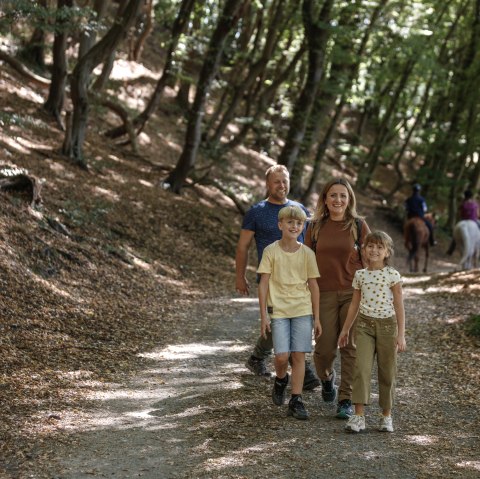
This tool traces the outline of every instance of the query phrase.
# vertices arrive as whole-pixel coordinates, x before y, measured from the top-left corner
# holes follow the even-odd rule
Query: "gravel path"
[[[303,395],[311,416],[307,422],[285,417],[286,407],[273,407],[270,399],[271,383],[253,376],[243,365],[255,339],[258,326],[258,309],[256,299],[229,298],[198,305],[193,328],[184,337],[165,348],[147,354],[147,367],[128,382],[94,392],[95,408],[82,421],[74,420],[61,424],[70,439],[65,443],[50,444],[55,457],[47,472],[29,476],[69,479],[100,477],[127,478],[301,478],[359,477],[366,478],[480,477],[479,440],[479,409],[476,402],[480,388],[475,378],[466,379],[458,365],[467,357],[476,358],[472,367],[479,371],[479,356],[464,350],[465,357],[449,357],[450,344],[444,339],[456,331],[448,329],[449,307],[467,311],[472,306],[468,299],[450,304],[439,292],[441,274],[426,284],[423,276],[407,278],[405,289],[407,316],[407,352],[399,356],[399,372],[393,434],[376,432],[378,408],[374,403],[367,411],[367,432],[358,435],[344,433],[344,421],[334,418],[334,405],[322,403],[319,389]]]

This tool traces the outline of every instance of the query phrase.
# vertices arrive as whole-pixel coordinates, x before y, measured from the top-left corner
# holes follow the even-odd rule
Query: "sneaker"
[[[301,395],[291,399],[289,402],[287,414],[288,416],[292,416],[297,419],[304,420],[308,419],[309,415],[304,406],[303,401]]]
[[[276,377],[274,383],[272,390],[272,399],[274,404],[280,406],[284,404],[286,392],[286,388],[288,384],[289,377],[288,373],[282,381]]]
[[[344,400],[339,401],[337,408],[336,415],[337,418],[342,419],[348,419],[354,415],[354,413],[351,400],[347,399],[342,399]]]
[[[319,386],[321,382],[314,371],[311,366],[308,362],[305,362],[305,374],[303,386],[303,390],[312,390]]]
[[[322,386],[322,397],[325,402],[332,402],[336,399],[337,393],[337,388],[335,384],[336,375],[335,370],[332,370],[331,379],[327,380],[321,380]]]
[[[365,416],[353,415],[351,415],[351,416],[348,420],[345,426],[345,431],[350,432],[358,433],[364,430],[365,430]]]
[[[384,432],[392,432],[394,431],[392,417],[390,416],[381,416],[381,417],[379,425],[379,431]]]
[[[254,356],[250,356],[245,365],[248,369],[256,375],[268,378],[271,378],[272,374],[268,370],[265,363],[265,360],[256,358]]]

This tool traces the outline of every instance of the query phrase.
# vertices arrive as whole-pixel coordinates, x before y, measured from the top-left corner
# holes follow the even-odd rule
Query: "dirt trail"
[[[148,367],[127,383],[112,386],[94,393],[96,408],[79,423],[65,424],[71,440],[66,445],[54,444],[56,458],[46,474],[38,472],[30,477],[81,478],[101,477],[128,478],[252,478],[261,476],[283,478],[364,477],[375,478],[476,477],[480,475],[478,419],[478,407],[459,393],[463,388],[447,356],[448,347],[442,339],[445,329],[443,318],[434,319],[436,304],[425,294],[419,293],[419,280],[408,277],[405,289],[408,323],[408,352],[400,356],[397,401],[394,418],[396,430],[394,434],[376,432],[377,408],[374,404],[368,409],[367,432],[358,436],[343,432],[344,422],[333,417],[334,406],[323,403],[318,390],[303,395],[312,418],[305,422],[285,417],[286,407],[273,407],[270,399],[271,383],[254,377],[242,366],[257,334],[257,301],[227,298],[200,305],[190,342],[172,342],[170,346],[148,353]],[[201,310],[218,311],[207,321],[201,321]],[[480,384],[470,384],[470,395],[478,397]]]
[[[167,346],[145,354],[146,367],[123,384],[111,384],[92,392],[93,408],[79,416],[63,418],[58,422],[64,436],[41,447],[50,450],[52,459],[46,470],[33,467],[30,477],[40,478],[77,479],[97,477],[130,478],[254,478],[258,477],[293,478],[427,478],[480,477],[479,442],[479,406],[480,382],[472,371],[480,371],[480,360],[471,344],[466,349],[450,340],[458,333],[455,321],[471,314],[478,298],[470,294],[452,297],[441,292],[449,288],[445,273],[429,275],[406,276],[404,291],[407,317],[407,352],[399,356],[399,370],[393,434],[377,432],[376,382],[373,386],[373,404],[367,411],[367,432],[359,435],[346,434],[343,429],[344,422],[334,417],[335,405],[323,403],[319,390],[303,394],[311,418],[306,422],[286,417],[286,407],[273,406],[270,398],[271,382],[254,377],[243,365],[257,336],[259,326],[257,301],[253,298],[222,298],[197,304],[191,315],[191,327],[181,339],[171,338]],[[432,262],[432,271],[442,271],[453,266],[439,257]],[[399,257],[397,267],[402,270],[403,259]],[[393,231],[396,241],[400,240],[398,232]],[[384,227],[380,221],[375,228]]]

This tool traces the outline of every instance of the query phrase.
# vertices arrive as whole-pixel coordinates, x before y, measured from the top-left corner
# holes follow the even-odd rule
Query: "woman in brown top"
[[[356,271],[363,268],[360,251],[363,240],[370,230],[367,224],[357,215],[355,194],[347,180],[337,178],[329,181],[322,190],[312,222],[309,224],[304,243],[315,251],[319,270],[321,277],[317,279],[320,291],[320,318],[323,334],[316,340],[314,359],[317,373],[322,382],[322,397],[325,402],[333,402],[337,396],[337,387],[335,383],[335,371],[333,367],[337,352],[337,340],[346,318],[353,292],[352,281]],[[351,399],[353,372],[355,360],[355,348],[351,341],[355,334],[351,334],[348,345],[340,350],[341,360],[341,380],[338,395],[337,418],[347,419],[353,413]]]

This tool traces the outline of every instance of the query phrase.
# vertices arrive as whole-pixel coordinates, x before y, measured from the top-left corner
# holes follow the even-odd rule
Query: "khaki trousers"
[[[322,334],[316,341],[314,352],[314,360],[317,374],[321,380],[328,380],[332,371],[337,352],[337,343],[339,334],[345,322],[348,310],[353,294],[353,289],[346,290],[320,293],[320,320],[322,328]],[[341,363],[341,377],[338,400],[351,399],[352,391],[352,384],[356,353],[353,341],[355,326],[355,322],[349,337],[349,342],[347,346],[340,349]]]
[[[375,357],[377,357],[378,375],[379,405],[381,409],[392,409],[394,400],[395,381],[397,366],[397,322],[395,317],[385,318],[374,318],[359,314],[356,321],[356,336],[357,358],[353,382],[352,403],[357,404],[370,404],[371,382],[372,370]]]

